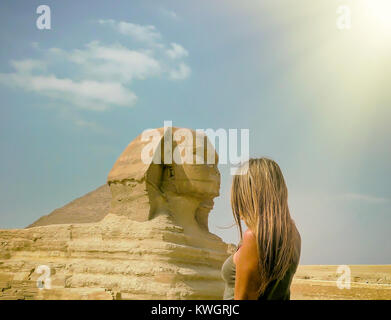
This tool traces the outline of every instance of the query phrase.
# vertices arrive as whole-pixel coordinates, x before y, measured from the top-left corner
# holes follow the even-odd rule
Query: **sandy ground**
[[[350,273],[351,284],[350,289],[345,288],[341,289],[337,286],[337,281],[341,274],[337,274],[338,266],[312,265],[300,265],[296,274],[291,287],[291,299],[294,300],[377,300],[391,300],[391,265],[350,265],[351,275]]]

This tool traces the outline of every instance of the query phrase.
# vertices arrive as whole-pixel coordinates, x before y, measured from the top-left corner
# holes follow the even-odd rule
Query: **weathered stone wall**
[[[1,249],[0,271],[1,297],[32,298],[32,293],[37,293],[37,298],[42,297],[77,296],[77,291],[65,292],[63,288],[84,289],[84,296],[101,291],[107,292],[107,296],[120,298],[173,299],[221,298],[223,286],[219,271],[222,263],[226,256],[226,246],[219,238],[211,236],[202,240],[202,247],[199,241],[194,241],[185,234],[183,228],[177,226],[164,216],[157,217],[149,223],[137,222],[124,217],[110,214],[100,223],[96,224],[44,226],[23,230],[12,230],[0,233]],[[37,290],[36,281],[40,275],[35,272],[39,265],[46,265],[50,267],[52,289]],[[41,291],[47,291],[44,295]]]

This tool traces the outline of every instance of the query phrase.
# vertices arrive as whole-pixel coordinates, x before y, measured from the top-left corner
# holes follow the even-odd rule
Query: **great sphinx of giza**
[[[220,177],[216,162],[212,164],[166,163],[165,159],[181,142],[172,140],[172,150],[165,148],[164,140],[171,138],[171,132],[161,128],[154,131],[160,134],[160,140],[148,149],[151,160],[146,162],[140,156],[148,143],[141,134],[127,146],[110,171],[107,181],[112,194],[111,211],[100,222],[63,224],[34,227],[25,229],[0,230],[0,299],[222,299],[223,284],[220,274],[221,266],[227,256],[227,245],[217,236],[208,231],[208,218],[215,197],[219,195]],[[36,271],[40,265],[47,266],[50,278],[44,278]],[[210,143],[204,135],[201,154],[209,152]],[[200,151],[195,142],[187,151],[194,158]],[[201,135],[190,129],[194,141]],[[172,135],[182,129],[172,128]],[[42,284],[43,289],[38,288],[36,284]],[[160,157],[162,161],[158,162],[153,160]],[[218,158],[213,149],[213,157]],[[47,285],[50,279],[50,289]]]

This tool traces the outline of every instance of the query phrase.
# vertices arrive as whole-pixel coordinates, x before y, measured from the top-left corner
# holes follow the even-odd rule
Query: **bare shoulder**
[[[243,239],[242,244],[240,248],[236,253],[234,257],[234,262],[237,264],[245,263],[243,264],[249,269],[258,269],[258,257],[256,237],[252,231],[248,229],[243,235]]]
[[[254,233],[249,229],[247,229],[244,234],[243,237],[243,245],[246,242],[247,245],[251,245],[255,244],[256,246],[256,237]]]

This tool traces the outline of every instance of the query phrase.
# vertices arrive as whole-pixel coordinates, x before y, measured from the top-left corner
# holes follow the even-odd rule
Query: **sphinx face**
[[[157,154],[162,161],[146,163],[142,161],[141,154],[148,143],[141,139],[141,135],[131,142],[114,165],[107,179],[113,196],[111,212],[116,214],[125,215],[136,221],[146,221],[152,219],[156,212],[173,212],[181,220],[182,216],[191,216],[207,228],[207,216],[213,205],[213,199],[219,195],[220,183],[220,174],[217,166],[218,156],[205,135],[197,133],[193,130],[182,130],[183,135],[179,135],[180,129],[172,128],[176,139],[173,139],[171,161],[165,161],[165,146],[162,128],[156,130],[160,133],[160,141],[151,150],[150,154],[154,154],[153,160]],[[174,155],[182,154],[182,150],[186,160],[190,157],[193,161],[176,161]],[[214,157],[213,165],[206,163]],[[204,155],[203,161],[196,160]],[[196,142],[201,139],[203,143]],[[178,140],[178,136],[183,138]]]
[[[185,160],[180,163],[164,164],[162,182],[163,187],[178,194],[186,194],[203,200],[208,199],[212,199],[219,195],[220,183],[220,174],[217,166],[218,158],[214,149],[205,135],[196,133],[193,130],[188,132],[192,132],[192,136],[179,142],[174,143],[174,150],[180,144],[185,149],[181,154],[190,153],[184,158],[192,160],[189,162]],[[210,158],[214,158],[213,164],[208,164],[208,152],[212,154]],[[204,140],[201,145],[197,145],[197,139]],[[203,159],[198,162],[200,154]]]
[[[212,199],[219,195],[220,183],[220,174],[217,168],[217,165],[195,164],[185,164],[181,165],[175,164],[164,166],[162,181],[162,190],[171,191],[179,195],[185,195],[201,199],[203,200]]]
[[[203,146],[198,148],[193,143],[187,150],[193,159],[192,163],[175,163],[162,165],[161,190],[166,194],[166,198],[169,204],[169,210],[179,224],[183,226],[186,231],[195,232],[195,230],[203,230],[208,232],[208,219],[209,213],[213,207],[214,203],[213,199],[219,195],[220,185],[220,174],[217,165],[218,158],[214,148],[210,149],[214,158],[214,164],[207,164],[205,160],[198,164],[196,160],[199,154],[203,154],[206,161],[208,151],[206,147],[202,151]],[[204,142],[209,143],[209,141]]]
[[[180,165],[175,164],[171,165],[165,165],[163,170],[162,177],[161,190],[165,195],[166,203],[168,204],[167,211],[175,218],[176,222],[184,228],[186,232],[196,232],[200,230],[208,231],[208,219],[209,213],[213,207],[214,203],[213,199],[219,195],[220,181],[220,175],[216,165]]]
[[[191,164],[193,165],[186,164],[174,167],[177,178],[176,182],[177,187],[180,192],[192,193],[197,196],[204,198],[214,198],[219,195],[220,183],[220,175],[216,164],[211,165],[203,164],[204,165]]]

